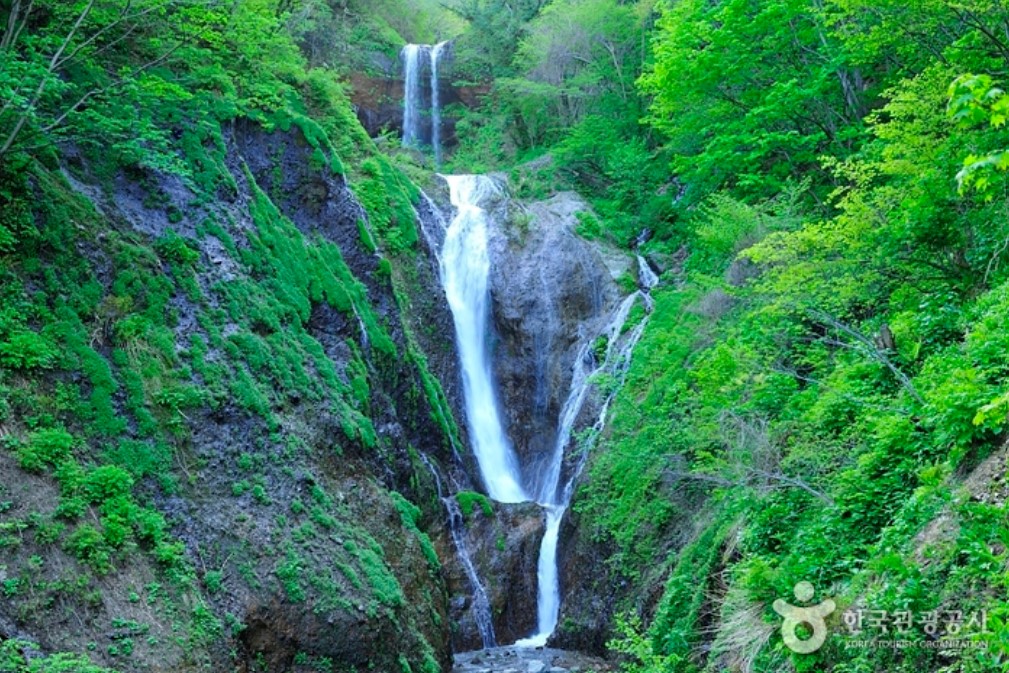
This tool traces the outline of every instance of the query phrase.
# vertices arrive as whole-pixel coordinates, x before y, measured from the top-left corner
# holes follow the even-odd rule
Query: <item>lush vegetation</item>
[[[411,156],[383,156],[355,120],[342,78],[393,61],[402,42],[456,38],[455,83],[486,85],[482,105],[452,110],[459,142],[446,162],[460,172],[507,170],[520,197],[576,188],[594,207],[581,218],[580,234],[639,249],[663,273],[655,308],[573,506],[602,550],[613,586],[628,586],[612,647],[633,671],[1009,671],[1006,567],[1009,549],[1004,483],[1009,363],[1008,95],[1009,9],[993,0],[878,2],[863,0],[381,0],[133,0],[8,0],[0,8],[0,403],[1,470],[14,469],[50,489],[50,506],[18,512],[0,490],[1,591],[26,615],[66,604],[95,609],[98,583],[137,562],[153,577],[124,600],[159,606],[176,626],[171,655],[196,666],[209,642],[242,625],[212,602],[227,577],[189,557],[156,504],[194,485],[191,416],[235,410],[262,424],[257,440],[228,458],[239,476],[226,490],[242,508],[272,516],[269,578],[291,603],[418,620],[375,535],[311,476],[302,497],[279,486],[312,451],[396,462],[372,421],[377,387],[397,389],[452,442],[456,423],[408,320],[396,322],[372,304],[369,288],[388,283],[396,307],[406,314],[417,293],[415,202]],[[282,214],[280,160],[267,176],[228,153],[242,124],[300,138],[318,175],[349,182],[368,217],[357,223],[361,247],[382,257],[371,276],[357,278],[340,246]],[[960,636],[989,648],[860,648],[839,614],[846,611],[960,615]],[[838,602],[827,644],[812,655],[789,652],[776,632],[775,599],[789,599],[801,580]],[[152,233],[110,220],[72,185],[97,184],[95,202],[115,193],[124,176],[144,186],[143,207],[169,223]],[[102,670],[81,653],[25,658],[29,643],[0,643],[1,670]],[[423,531],[425,513],[399,492],[381,496],[431,573],[439,572],[434,547]],[[322,447],[289,430],[303,400],[335,417],[341,433]],[[336,365],[310,323],[320,309],[361,327]],[[403,669],[436,670],[429,644],[420,639]],[[468,518],[490,509],[482,495],[461,492],[458,503]],[[123,635],[104,659],[129,657],[138,635]],[[49,553],[74,568],[56,577],[43,569]],[[316,560],[327,541],[342,551],[323,568]],[[264,579],[247,563],[236,570],[250,587]],[[911,639],[934,641],[938,633],[914,625]],[[229,274],[213,276],[208,245]],[[406,362],[411,380],[379,363]],[[219,203],[242,202],[242,221]],[[861,637],[886,639],[886,633],[865,625]],[[988,629],[968,621],[985,610]]]
[[[328,620],[383,620],[392,626],[406,668],[431,673],[442,667],[422,625],[441,621],[432,591],[419,598],[403,587],[397,562],[421,561],[410,571],[418,588],[439,575],[438,559],[423,529],[430,516],[371,477],[404,458],[414,500],[434,490],[413,446],[394,446],[375,430],[376,405],[388,405],[385,387],[401,392],[404,415],[435,428],[430,441],[448,447],[456,431],[447,402],[396,299],[414,293],[416,188],[380,154],[355,118],[338,69],[325,67],[314,40],[338,11],[355,18],[360,12],[346,3],[194,0],[15,1],[0,4],[0,537],[3,614],[0,620],[0,669],[6,671],[107,670],[89,661],[135,671],[156,660],[180,671],[243,665],[266,671],[261,653],[236,647],[249,618],[230,597],[255,591]],[[229,534],[206,546],[178,533],[194,513],[168,515],[170,501],[215,501]],[[318,210],[334,189],[356,204],[342,242],[327,225],[298,222],[287,200],[297,192],[299,209]],[[344,671],[353,664],[317,656],[307,647],[297,653],[299,670]],[[354,500],[345,500],[340,479],[363,474]],[[41,646],[21,640],[12,623],[49,638]],[[410,29],[433,31],[430,17],[416,14]]]
[[[665,272],[654,312],[575,505],[596,540],[614,550],[608,561],[614,583],[631,579],[642,595],[657,583],[667,583],[655,613],[631,614],[613,644],[635,670],[1009,671],[1004,643],[1007,521],[1000,484],[1007,415],[1005,328],[1009,294],[1006,155],[1007,8],[988,0],[880,3],[855,0],[689,0],[649,2],[553,0],[531,18],[516,38],[514,56],[499,68],[486,106],[463,114],[455,167],[510,169],[519,193],[536,196],[557,188],[577,188],[592,202],[596,215],[583,218],[581,233],[626,245],[647,240],[640,249]],[[855,648],[840,613],[847,610],[965,614],[962,636],[989,645],[989,650],[915,647],[907,650]],[[805,579],[839,603],[827,645],[812,655],[785,649],[771,604]],[[988,633],[966,621],[986,610]],[[886,639],[887,633],[866,627],[860,637]],[[940,637],[913,627],[912,640]]]

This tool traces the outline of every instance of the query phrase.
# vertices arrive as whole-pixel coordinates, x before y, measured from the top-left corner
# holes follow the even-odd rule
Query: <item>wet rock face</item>
[[[562,605],[559,626],[550,642],[551,646],[566,648],[602,655],[606,652],[606,643],[617,635],[614,631],[614,621],[620,607],[630,594],[632,588],[626,578],[622,578],[606,563],[611,551],[597,541],[590,539],[577,513],[570,510],[561,527],[559,542],[559,572],[562,579]]]
[[[667,583],[669,568],[660,564],[645,569],[640,576],[631,581],[611,562],[617,550],[612,541],[601,541],[593,535],[593,525],[577,512],[580,493],[576,488],[575,498],[560,529],[558,562],[561,581],[561,609],[558,629],[549,642],[550,646],[603,655],[607,652],[606,643],[621,635],[616,628],[617,617],[628,612],[638,615],[646,625],[653,621]],[[665,553],[674,553],[692,540],[697,527],[696,512],[702,510],[706,495],[697,484],[681,483],[669,500],[676,514],[663,534],[672,545]],[[585,470],[577,483],[584,484],[589,477],[590,469]]]
[[[559,416],[569,392],[573,364],[584,336],[595,332],[619,299],[619,291],[608,266],[595,247],[573,234],[577,212],[587,207],[573,194],[560,194],[548,201],[533,204],[525,210],[497,208],[494,212],[495,229],[491,244],[491,290],[493,302],[493,325],[496,338],[494,352],[495,374],[499,388],[507,431],[521,460],[526,490],[536,495],[554,448]]]
[[[339,418],[318,408],[311,415],[313,428],[291,428],[312,438],[309,452],[298,455],[284,452],[281,446],[262,451],[256,477],[269,493],[269,503],[248,493],[235,497],[233,465],[263,431],[259,424],[231,410],[198,418],[193,441],[195,456],[204,466],[197,483],[158,506],[175,521],[174,532],[208,569],[220,573],[220,589],[208,598],[216,612],[233,615],[245,626],[234,635],[233,658],[222,647],[215,662],[223,670],[229,661],[248,671],[284,672],[296,670],[295,657],[326,658],[360,668],[391,666],[400,652],[416,656],[420,636],[432,646],[435,659],[444,663],[449,655],[447,599],[439,569],[430,563],[414,533],[406,527],[388,493],[371,477],[371,468],[356,460],[325,461],[317,458],[332,453],[331,437],[338,432]],[[367,573],[371,570],[353,550],[370,547],[390,572],[376,571],[390,587],[379,592]]]
[[[545,523],[541,508],[532,503],[510,504],[492,503],[493,510],[490,515],[477,503],[465,517],[464,537],[474,565],[484,584],[490,604],[497,643],[512,643],[535,632],[537,613],[537,567],[539,547]],[[446,533],[436,541],[440,557],[446,560],[444,568],[451,602],[450,614],[454,627],[452,641],[453,651],[471,651],[482,647],[481,637],[473,614],[472,588],[451,539]]]

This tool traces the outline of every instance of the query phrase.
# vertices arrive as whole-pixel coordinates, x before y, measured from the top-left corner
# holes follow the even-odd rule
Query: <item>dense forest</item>
[[[516,202],[531,203],[572,191],[586,202],[573,230],[592,246],[639,255],[660,280],[626,323],[645,325],[624,373],[592,381],[609,406],[604,426],[577,432],[574,450],[585,458],[560,541],[586,569],[568,576],[553,646],[585,651],[629,672],[1009,672],[1009,530],[1006,428],[1009,402],[1009,94],[1009,3],[991,0],[0,0],[0,671],[449,671],[453,628],[443,577],[451,547],[439,498],[445,476],[468,470],[473,482],[457,495],[464,520],[492,511],[469,460],[450,326],[419,224],[440,174],[499,174]],[[441,166],[426,148],[404,147],[395,123],[365,130],[361,111],[402,77],[402,46],[451,41],[446,86],[463,93],[444,110],[453,130]],[[826,641],[810,653],[783,638],[781,602],[808,605],[833,600]],[[800,619],[799,640],[815,639],[815,625]],[[638,281],[627,271],[616,282],[630,293]]]

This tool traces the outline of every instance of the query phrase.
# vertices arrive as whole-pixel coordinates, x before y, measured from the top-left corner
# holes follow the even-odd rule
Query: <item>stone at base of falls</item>
[[[505,504],[492,502],[493,515],[488,517],[478,501],[466,517],[465,537],[472,561],[485,586],[491,608],[495,632],[498,643],[512,643],[536,630],[537,588],[536,583],[539,546],[544,530],[544,517],[542,509],[534,503]],[[459,627],[453,630],[452,643],[454,651],[470,650],[481,646],[481,640],[472,611],[472,590],[467,576],[452,547],[452,541],[446,534],[434,540],[441,558],[446,559],[444,569],[451,600],[451,621]]]
[[[571,651],[543,648],[520,648],[511,646],[456,654],[452,673],[607,673],[619,670],[616,666],[602,659]]]

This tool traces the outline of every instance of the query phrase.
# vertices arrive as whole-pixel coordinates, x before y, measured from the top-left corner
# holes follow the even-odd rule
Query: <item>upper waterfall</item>
[[[435,157],[436,165],[440,166],[442,154],[441,147],[441,107],[439,85],[439,64],[447,42],[442,42],[433,46],[430,51],[431,59],[431,98],[432,120],[431,142]]]
[[[401,51],[404,73],[403,126],[402,146],[417,148],[429,144],[433,151],[437,165],[441,160],[441,99],[439,87],[439,68],[441,60],[449,45],[447,41],[432,45],[406,44]],[[423,77],[425,68],[430,77]],[[427,130],[428,124],[430,128],[429,134]]]
[[[404,146],[411,147],[418,145],[421,135],[421,120],[422,94],[420,73],[421,67],[421,56],[426,49],[423,45],[409,44],[403,47],[401,54],[404,66],[404,103],[403,134],[402,141]]]
[[[441,257],[443,285],[454,320],[463,375],[466,408],[474,450],[489,496],[500,502],[521,502],[528,499],[522,487],[518,461],[502,426],[487,345],[487,332],[490,302],[488,278],[490,270],[488,216],[480,204],[500,191],[494,180],[484,176],[443,176],[450,188],[451,202],[456,211],[447,231]]]

